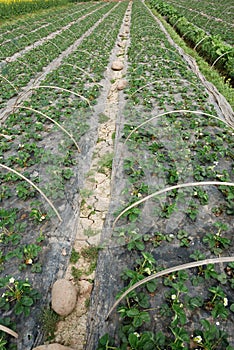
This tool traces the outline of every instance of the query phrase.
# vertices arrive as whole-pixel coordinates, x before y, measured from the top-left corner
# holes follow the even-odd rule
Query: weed
[[[91,246],[83,247],[81,251],[81,255],[88,261],[90,262],[95,261],[95,263],[98,257],[98,253],[100,249],[99,247],[93,245]]]
[[[80,192],[81,197],[84,199],[90,197],[93,193],[93,191],[88,189],[81,189]]]
[[[101,115],[100,113],[98,117],[99,117],[98,121],[99,119],[99,123],[103,124],[109,121],[109,117],[107,116],[103,113],[101,113]]]
[[[83,275],[83,271],[79,269],[74,266],[72,266],[71,271],[71,273],[75,281],[78,281],[81,277]]]
[[[79,251],[78,253],[73,247],[72,250],[70,258],[70,263],[75,264],[77,263],[80,257]]]
[[[99,166],[98,171],[101,173],[108,174],[106,173],[112,169],[113,155],[113,153],[108,153],[104,155],[103,156],[99,161],[98,164]]]
[[[88,309],[90,305],[90,298],[87,298],[85,301],[85,305],[86,309]]]
[[[42,326],[43,332],[44,330],[46,340],[50,341],[54,339],[55,335],[56,327],[58,322],[60,318],[58,314],[55,311],[48,307],[43,310],[41,314],[40,319]]]
[[[96,235],[100,232],[99,230],[95,230],[90,227],[86,229],[84,229],[84,235],[88,237],[92,237]]]

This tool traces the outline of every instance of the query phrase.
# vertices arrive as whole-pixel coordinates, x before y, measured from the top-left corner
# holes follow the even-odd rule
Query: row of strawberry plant
[[[97,125],[90,122],[93,112],[89,105],[95,103],[100,92],[101,86],[98,82],[102,79],[127,6],[127,2],[111,5],[112,10],[104,20],[89,37],[84,40],[76,52],[66,59],[58,69],[49,74],[43,84],[54,86],[65,86],[71,93],[47,89],[41,89],[11,115],[7,119],[4,126],[1,130],[1,163],[19,171],[38,185],[64,214],[67,213],[69,205],[76,208],[77,204],[72,202],[77,200],[78,181],[77,167],[85,156],[90,143],[88,134],[95,132]],[[45,295],[51,281],[44,281],[51,278],[49,271],[54,268],[51,264],[53,258],[50,254],[55,244],[55,236],[53,225],[57,224],[52,212],[47,208],[34,189],[16,175],[4,170],[1,174],[1,200],[4,208],[0,211],[1,219],[1,237],[3,244],[3,251],[1,257],[1,267],[7,277],[1,280],[0,286],[2,294],[1,303],[4,313],[0,323],[18,330],[22,324],[17,315],[28,315],[32,307],[36,303],[38,296],[31,284]],[[63,136],[57,126],[53,127],[45,116],[50,117],[72,133],[77,142],[84,140],[79,155],[72,140]],[[66,237],[59,237],[60,247],[66,245],[71,248],[70,241],[73,237],[68,237],[69,228],[66,223]],[[21,294],[17,301],[14,297],[19,290]],[[85,100],[77,97],[82,92],[85,96]],[[29,281],[25,281],[25,276],[29,277]],[[32,322],[37,322],[34,315]],[[3,317],[6,313],[11,317]],[[79,174],[79,181],[81,181],[81,174]]]
[[[225,41],[232,45],[233,43],[233,25],[230,19],[233,11],[232,10],[231,2],[227,2],[223,3],[219,2],[215,3],[211,6],[210,1],[203,1],[201,4],[195,1],[191,1],[188,3],[181,0],[176,2],[174,1],[168,0],[167,3],[172,5],[181,15],[187,18],[190,22],[195,24],[199,27],[213,35],[217,35],[221,37]]]
[[[41,72],[45,66],[46,66],[62,52],[70,46],[96,22],[115,5],[112,3],[105,6],[98,10],[93,14],[88,14],[85,18],[74,24],[68,29],[64,31],[62,35],[57,36],[23,55],[15,61],[3,65],[1,72],[4,79],[6,80],[2,88],[2,98],[0,107],[3,107],[8,99],[16,95],[18,90],[27,84],[30,80],[34,78],[37,72]]]
[[[40,30],[42,26],[49,25],[53,24],[60,14],[60,20],[63,21],[61,17],[61,8],[54,8],[53,10],[51,9],[42,13],[35,13],[30,16],[24,16],[14,21],[9,21],[1,25],[0,32],[0,41],[1,43],[9,39],[17,39],[21,35],[25,34],[26,29],[31,33],[31,32]],[[75,13],[84,7],[82,4],[77,5],[77,6],[73,4],[72,6],[66,6],[65,10],[67,17],[69,14],[71,17],[74,11],[74,5],[76,9]]]
[[[126,91],[127,103],[120,119],[120,129],[116,135],[122,135],[121,140],[116,140],[115,174],[111,212],[105,232],[107,236],[103,243],[112,249],[100,253],[101,267],[96,270],[96,279],[100,278],[103,286],[98,283],[94,293],[92,316],[94,320],[104,314],[110,305],[110,293],[118,291],[117,298],[136,283],[170,266],[175,266],[189,261],[228,255],[233,253],[233,239],[231,234],[233,226],[233,187],[223,186],[228,181],[233,183],[232,153],[233,143],[233,130],[220,121],[211,116],[217,117],[215,107],[209,103],[208,95],[196,76],[191,72],[176,51],[169,43],[152,16],[141,2],[133,2],[131,30],[131,42],[128,52],[129,64],[127,74],[129,86]],[[234,266],[231,262],[229,265],[216,267],[213,263],[198,267],[188,272],[175,270],[158,281],[152,279],[139,288],[131,291],[118,308],[118,315],[108,314],[110,322],[99,321],[99,349],[186,349],[193,348],[233,349],[230,329],[233,325],[233,312],[234,308],[232,295]],[[196,186],[196,182],[214,181],[219,182],[220,186]],[[171,187],[171,190],[159,196],[153,195]],[[181,188],[186,182],[189,187]],[[99,274],[105,274],[104,281]]]
[[[224,4],[217,0],[212,1],[212,7],[211,4],[208,0],[206,0],[201,3],[196,2],[195,0],[191,0],[189,4],[191,10],[196,10],[205,14],[210,15],[213,17],[220,18],[227,21],[230,20],[230,14],[232,14],[232,7],[231,9],[232,4],[231,0],[227,0]],[[183,5],[183,8],[188,7],[188,3],[185,1],[181,0],[177,3]]]
[[[23,34],[17,38],[14,38],[15,34],[11,34],[12,39],[5,39],[1,46],[2,52],[1,59],[3,60],[26,47],[26,46],[31,45],[37,41],[38,41],[52,33],[63,28],[63,27],[68,25],[73,21],[78,21],[83,15],[87,14],[96,8],[100,7],[100,4],[94,4],[91,9],[83,4],[82,8],[80,5],[78,11],[71,13],[64,10],[64,15],[61,20],[61,14],[57,14],[53,19],[51,17],[51,23],[47,26],[43,26],[40,30],[29,32],[30,28],[27,28],[27,33],[25,34],[26,29],[22,28]],[[61,34],[62,36],[62,31]]]
[[[203,56],[208,62],[210,64],[221,71],[227,78],[231,78],[230,79],[233,84],[234,74],[233,68],[234,56],[234,50],[232,46],[222,41],[219,37],[210,35],[202,29],[196,25],[190,22],[184,17],[172,6],[160,0],[150,0],[149,3],[150,7],[157,10],[161,15],[165,16],[167,20],[191,46],[195,48],[197,52]]]

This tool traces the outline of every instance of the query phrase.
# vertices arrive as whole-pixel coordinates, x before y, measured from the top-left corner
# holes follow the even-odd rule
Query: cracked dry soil
[[[127,84],[123,77],[126,70],[126,52],[129,35],[129,25],[130,27],[129,15],[131,7],[130,3],[125,15],[116,44],[105,75],[108,84],[109,91],[104,91],[103,94],[107,94],[103,112],[99,117],[98,141],[94,150],[91,166],[85,180],[83,196],[80,205],[80,218],[76,237],[73,249],[81,255],[78,261],[75,265],[70,262],[64,277],[78,287],[78,297],[76,306],[72,313],[58,322],[54,341],[69,346],[75,350],[83,350],[86,338],[86,330],[88,311],[88,302],[90,298],[92,290],[92,282],[95,277],[95,271],[89,274],[90,260],[82,256],[82,249],[92,246],[98,247],[104,222],[109,205],[111,192],[111,167],[105,166],[105,160],[111,162],[111,158],[114,150],[114,144],[115,122],[119,107],[119,92],[125,88]],[[72,272],[75,268],[84,272],[77,282]],[[100,100],[104,100],[101,95]]]

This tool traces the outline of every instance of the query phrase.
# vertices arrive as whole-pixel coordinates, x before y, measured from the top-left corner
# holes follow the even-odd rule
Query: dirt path
[[[129,41],[129,32],[130,16],[132,3],[130,3],[124,18],[122,26],[105,75],[106,79],[105,86],[96,108],[99,114],[98,141],[94,150],[94,155],[89,172],[84,185],[84,188],[88,195],[81,206],[79,225],[74,247],[75,250],[80,253],[84,247],[88,247],[91,245],[99,246],[101,233],[109,206],[111,191],[111,172],[109,168],[104,166],[105,160],[112,157],[114,149],[113,135],[116,128],[116,118],[119,111],[119,93],[125,86],[126,81],[123,78],[126,68],[126,54]],[[91,295],[92,287],[90,280],[95,279],[95,272],[90,275],[83,275],[77,284],[72,274],[72,268],[76,268],[85,271],[88,269],[89,264],[83,257],[75,264],[69,264],[65,278],[78,286],[79,294],[76,308],[71,314],[59,323],[56,332],[55,341],[70,346],[75,350],[83,350],[85,342],[87,336],[86,331],[88,310],[86,306]],[[118,64],[124,68],[115,71],[113,64]]]

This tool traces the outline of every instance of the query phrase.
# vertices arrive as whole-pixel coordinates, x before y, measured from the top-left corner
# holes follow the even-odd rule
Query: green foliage
[[[71,273],[75,281],[78,281],[81,277],[83,273],[83,272],[82,270],[77,268],[74,266],[72,266],[71,269]]]
[[[75,264],[77,263],[80,257],[79,251],[78,253],[73,247],[72,250],[70,258],[70,263]]]
[[[28,281],[24,280],[16,280],[12,277],[6,277],[0,279],[0,286],[4,291],[1,298],[0,303],[0,307],[4,310],[8,311],[8,310],[12,309],[16,315],[24,314],[26,316],[30,315],[30,310],[32,306],[40,297],[39,293],[33,289]]]
[[[44,9],[47,9],[51,7],[60,6],[69,4],[69,0],[45,0],[47,1],[41,0],[32,1],[26,0],[18,0],[14,1],[6,1],[0,2],[0,20],[4,20],[9,19],[29,13]]]
[[[182,16],[180,12],[176,10],[173,6],[168,4],[161,0],[151,0],[149,2],[150,6],[158,11],[162,15],[166,17],[168,22],[175,28],[184,39],[194,46],[199,43],[197,47],[198,52],[203,55],[203,57],[211,63],[218,62],[215,64],[215,68],[219,68],[223,74],[225,74],[229,79],[234,79],[233,60],[234,62],[234,49],[229,45],[222,41],[219,36],[215,35],[209,35],[203,30],[187,20],[186,18]]]
[[[45,336],[46,340],[50,340],[50,341],[54,339],[56,328],[56,326],[59,320],[59,315],[50,308],[48,307],[43,310],[40,317],[40,320],[42,324],[42,328],[45,333]]]
[[[109,172],[112,168],[113,157],[113,153],[109,153],[105,154],[99,161],[98,164],[99,166],[98,171],[101,173],[107,174],[106,173],[109,169]]]

